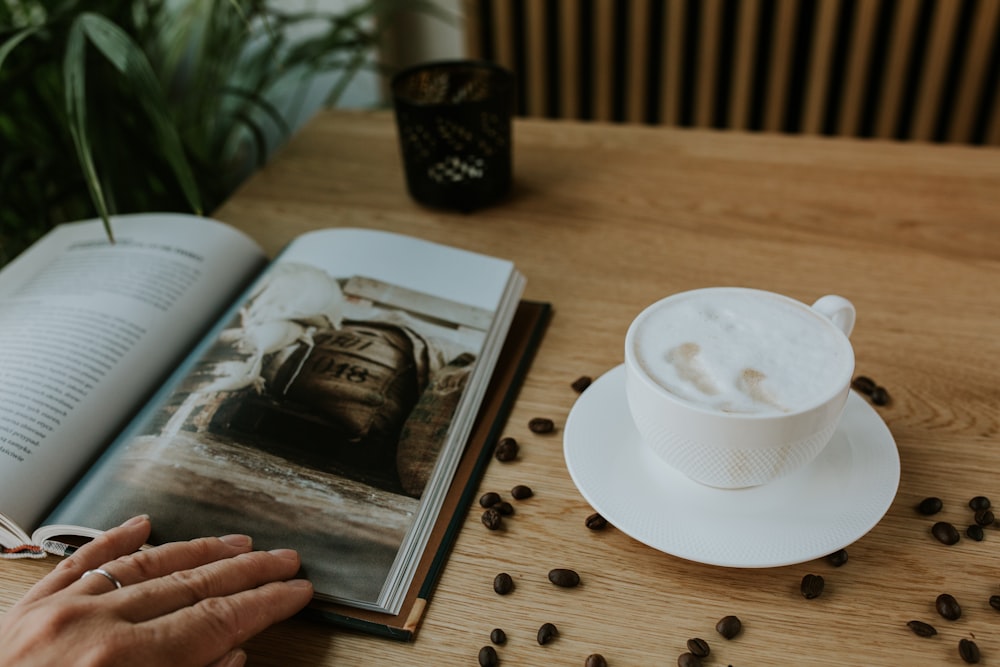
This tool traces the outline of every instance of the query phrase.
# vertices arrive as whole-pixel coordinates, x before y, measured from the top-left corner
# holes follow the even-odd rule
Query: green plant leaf
[[[127,81],[151,124],[159,151],[170,166],[190,207],[199,214],[202,210],[200,193],[177,130],[166,111],[166,100],[159,82],[144,53],[122,29],[102,16],[91,13],[83,13],[73,22],[68,39],[64,70],[68,114],[75,147],[95,205],[110,235],[109,211],[88,139],[86,117],[85,48],[87,39]]]
[[[18,44],[35,33],[40,30],[43,26],[39,25],[37,26],[32,26],[21,29],[15,33],[0,45],[0,69],[2,69],[3,63],[6,58]]]

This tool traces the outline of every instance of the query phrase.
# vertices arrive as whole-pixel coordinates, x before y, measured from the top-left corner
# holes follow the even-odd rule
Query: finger
[[[211,663],[232,648],[238,646],[268,627],[291,616],[306,606],[312,598],[313,588],[307,580],[297,579],[284,582],[274,582],[230,596],[209,598],[197,604],[148,622],[147,627],[160,639],[168,636],[170,640],[160,643],[176,653],[173,661],[179,663],[182,658],[193,664]]]
[[[227,596],[249,590],[273,582],[285,580],[295,576],[300,568],[300,561],[297,553],[290,550],[276,550],[272,552],[251,552],[205,564],[195,568],[181,570],[129,587],[123,591],[121,611],[125,616],[136,623],[162,616],[211,598]]]
[[[52,594],[67,587],[77,581],[88,570],[94,569],[120,556],[134,552],[144,545],[150,534],[151,526],[148,515],[140,515],[130,519],[119,526],[106,531],[61,561],[49,574],[34,585],[22,599],[22,603],[29,603]],[[110,583],[104,580],[102,589],[100,583],[95,581],[87,582],[98,590],[107,590]]]
[[[252,549],[252,539],[244,535],[229,535],[221,537],[198,538],[190,541],[169,543],[123,556],[103,564],[102,568],[110,573],[125,586],[130,586],[167,575],[178,571],[189,570],[210,563],[248,552]],[[106,585],[87,589],[95,592],[108,592],[108,586]]]
[[[233,649],[224,656],[208,665],[207,667],[242,667],[246,664],[247,658],[247,654],[241,649]]]

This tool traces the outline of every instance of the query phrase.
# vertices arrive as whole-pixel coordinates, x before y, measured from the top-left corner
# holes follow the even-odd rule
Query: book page
[[[296,548],[319,597],[371,609],[398,609],[466,441],[524,285],[510,262],[384,232],[343,229],[309,233],[293,242],[248,290],[240,306],[232,309],[94,470],[49,518],[50,523],[107,528],[140,511],[152,516],[154,543],[236,532],[252,534],[256,549]]]
[[[170,214],[147,214],[112,218],[115,243],[111,245],[99,221],[67,224],[56,228],[0,272],[0,513],[29,532],[51,508],[58,496],[111,439],[241,289],[264,262],[263,253],[253,241],[230,227],[200,217]]]

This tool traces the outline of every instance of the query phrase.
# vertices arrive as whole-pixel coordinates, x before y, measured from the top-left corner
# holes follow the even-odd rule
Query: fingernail
[[[296,551],[289,549],[276,549],[268,551],[269,553],[283,559],[294,560],[298,560],[298,555]]]
[[[285,582],[288,585],[297,588],[312,588],[313,586],[311,582],[305,579],[293,579]]]
[[[120,527],[129,527],[138,525],[149,520],[149,515],[145,514],[141,514],[133,517],[129,519],[122,523]]]
[[[247,659],[247,655],[242,649],[235,649],[225,656],[219,664],[218,662],[219,667],[241,667],[246,664]]]
[[[249,536],[241,534],[232,534],[228,535],[222,536],[218,539],[231,546],[238,547],[248,547],[252,545],[252,538]]]

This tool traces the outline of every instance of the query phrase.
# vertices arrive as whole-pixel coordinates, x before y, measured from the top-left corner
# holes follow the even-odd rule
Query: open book
[[[496,407],[520,380],[512,369],[525,362],[542,326],[540,313],[510,342],[525,280],[509,261],[385,232],[351,229],[320,230],[296,238],[270,263],[253,240],[233,228],[210,219],[176,214],[143,214],[112,219],[116,242],[110,244],[98,220],[58,226],[0,272],[0,555],[10,558],[72,553],[76,545],[140,512],[152,516],[154,543],[236,532],[253,535],[256,548],[295,547],[316,590],[316,609],[350,623],[353,608],[374,624],[413,631],[412,611],[415,576],[426,576],[437,551],[447,545],[448,514],[460,506],[461,482],[481,470],[483,453],[505,413]],[[506,339],[511,349],[497,368]]]

